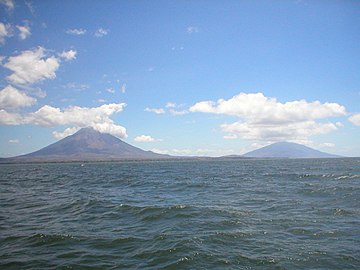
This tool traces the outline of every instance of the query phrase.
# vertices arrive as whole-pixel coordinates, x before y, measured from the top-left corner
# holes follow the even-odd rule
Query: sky
[[[8,157],[32,152],[74,133],[81,128],[89,126],[103,133],[109,133],[128,143],[146,150],[175,155],[217,156],[239,154],[279,141],[297,142],[319,150],[345,156],[360,156],[360,1],[314,1],[300,0],[246,1],[208,0],[138,1],[54,0],[40,1],[0,0],[0,157]]]

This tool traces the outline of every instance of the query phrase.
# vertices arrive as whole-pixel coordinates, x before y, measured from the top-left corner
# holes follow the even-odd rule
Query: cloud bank
[[[105,104],[101,106],[92,108],[75,106],[68,107],[62,110],[58,108],[46,105],[34,112],[23,115],[16,113],[10,113],[4,110],[0,110],[0,124],[7,125],[16,125],[31,124],[44,127],[69,126],[73,126],[73,127],[62,132],[55,132],[53,135],[59,139],[67,134],[70,136],[71,132],[76,132],[76,128],[88,127],[92,127],[96,130],[103,133],[109,133],[120,138],[126,138],[127,136],[125,128],[114,123],[110,117],[115,113],[122,112],[126,104],[124,103],[114,103],[112,104]]]
[[[318,101],[310,102],[303,100],[294,101],[282,103],[273,98],[267,97],[260,93],[241,93],[227,100],[223,99],[216,101],[202,101],[195,104],[189,108],[189,111],[194,112],[208,113],[233,116],[238,117],[240,120],[232,123],[225,123],[221,125],[221,129],[226,133],[225,138],[230,139],[241,138],[253,140],[265,140],[269,141],[292,140],[306,140],[311,136],[319,134],[324,134],[336,130],[338,125],[325,120],[319,121],[318,120],[347,115],[345,107],[335,103],[322,103]]]

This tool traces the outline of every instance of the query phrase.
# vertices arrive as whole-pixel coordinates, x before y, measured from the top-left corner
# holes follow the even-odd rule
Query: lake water
[[[360,159],[263,160],[196,161],[192,160],[172,161],[92,163],[0,165],[0,269],[360,269]]]

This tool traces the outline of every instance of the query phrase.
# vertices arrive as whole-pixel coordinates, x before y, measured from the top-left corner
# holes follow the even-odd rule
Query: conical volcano
[[[141,159],[158,159],[169,158],[169,156],[159,154],[149,151],[145,151],[124,142],[118,138],[109,134],[101,133],[91,128],[83,128],[74,134],[39,150],[25,155],[14,157],[7,160],[14,161],[24,161],[28,162],[37,161],[94,161],[120,160]]]

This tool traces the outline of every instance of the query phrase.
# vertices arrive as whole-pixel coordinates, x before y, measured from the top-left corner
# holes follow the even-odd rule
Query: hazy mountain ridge
[[[201,159],[210,160],[214,158],[210,157],[179,157],[155,153],[150,151],[146,151],[126,143],[119,139],[109,134],[101,133],[91,128],[84,128],[73,134],[37,151],[25,155],[0,159],[0,163],[25,162],[59,162],[82,161],[105,161],[128,160],[161,159],[177,158],[188,159]],[[299,144],[286,142],[278,142],[247,153],[243,155],[232,155],[220,157],[216,159],[238,159],[261,158],[335,158],[340,156],[325,153]]]
[[[279,142],[251,151],[243,155],[243,157],[256,158],[335,158],[340,156],[327,153],[319,151],[303,145],[295,143],[285,142]]]

